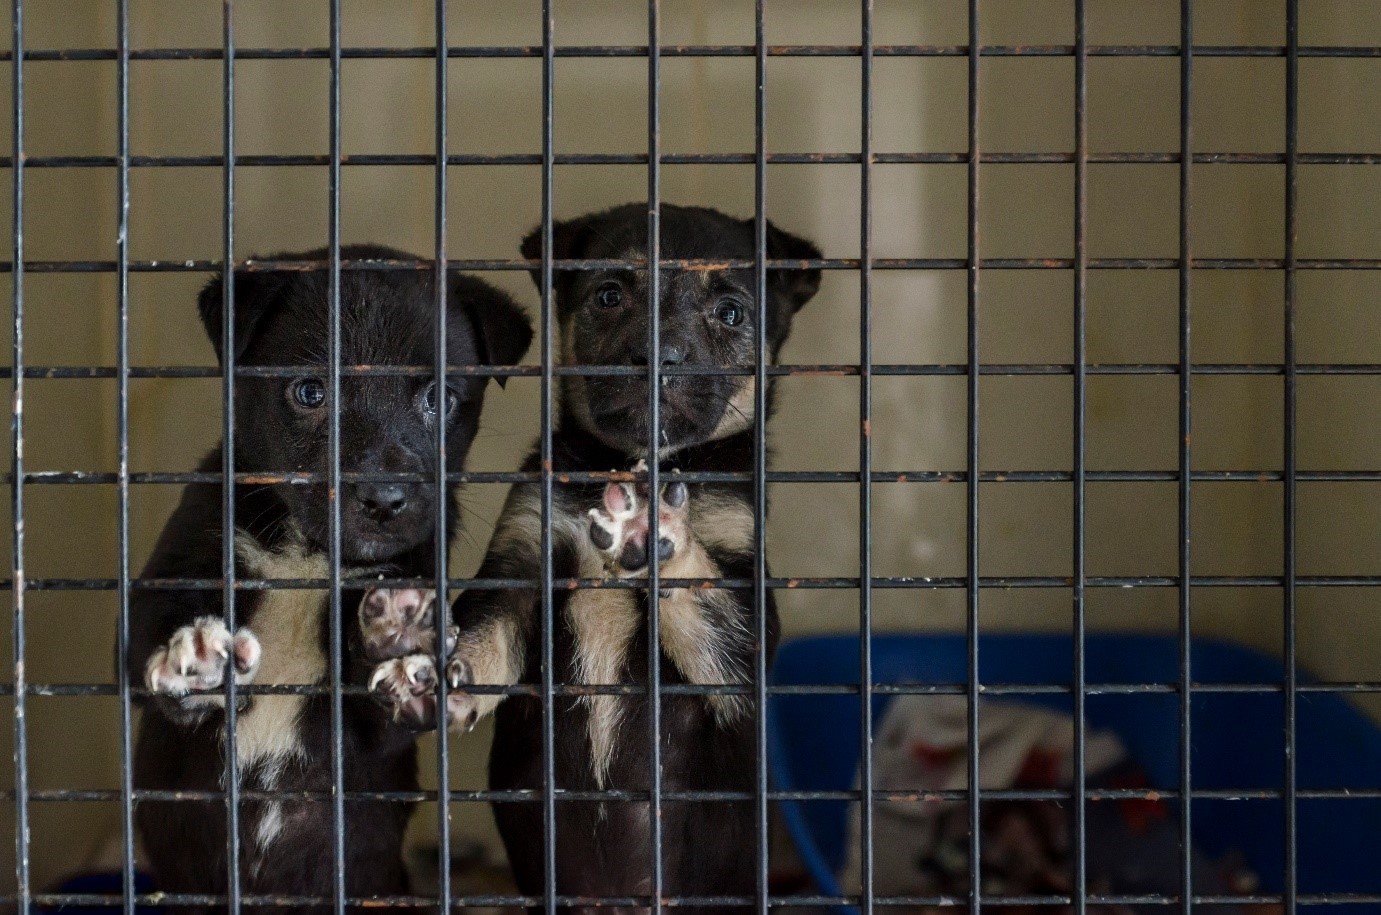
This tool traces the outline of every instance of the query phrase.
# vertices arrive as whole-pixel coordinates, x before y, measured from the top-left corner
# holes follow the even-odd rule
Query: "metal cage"
[[[139,485],[217,482],[234,473],[230,446],[221,474],[130,470],[129,393],[131,379],[220,378],[226,446],[233,441],[236,379],[291,370],[131,365],[129,278],[136,273],[322,267],[330,269],[332,323],[329,390],[338,393],[343,374],[400,370],[339,366],[340,275],[361,265],[340,258],[342,173],[351,166],[412,166],[433,169],[435,229],[434,259],[383,265],[401,271],[538,271],[542,282],[537,364],[480,373],[534,377],[540,385],[542,459],[551,467],[553,385],[562,374],[619,373],[612,368],[555,365],[552,270],[609,267],[601,261],[552,261],[553,168],[569,164],[646,166],[651,267],[706,268],[706,262],[661,259],[658,248],[662,169],[667,163],[752,165],[757,255],[733,266],[754,269],[759,302],[766,299],[767,256],[768,165],[824,163],[857,168],[861,199],[857,257],[828,257],[798,265],[856,273],[860,308],[857,364],[767,365],[764,330],[758,331],[756,467],[728,478],[754,483],[758,558],[754,579],[713,583],[753,589],[760,605],[773,589],[842,589],[858,592],[861,681],[842,690],[860,701],[861,785],[847,797],[877,800],[872,777],[873,695],[907,691],[873,677],[873,595],[882,589],[954,589],[965,594],[967,678],[951,688],[969,699],[969,784],[978,784],[978,699],[1005,689],[979,680],[980,601],[995,589],[1069,589],[1073,645],[1070,695],[1076,724],[1073,806],[1077,853],[1073,895],[1018,899],[991,895],[972,866],[968,898],[885,898],[872,892],[872,803],[861,803],[863,890],[859,896],[773,895],[767,882],[770,807],[777,799],[839,798],[838,792],[780,791],[769,783],[767,709],[772,694],[809,692],[811,687],[770,685],[762,654],[750,687],[676,687],[681,692],[737,691],[751,696],[757,723],[757,892],[750,897],[672,898],[663,891],[660,824],[653,833],[653,884],[648,897],[592,900],[557,896],[553,823],[572,794],[552,786],[553,698],[573,692],[552,672],[552,587],[594,586],[594,581],[553,579],[550,528],[543,535],[543,664],[538,682],[506,690],[543,698],[547,785],[534,795],[451,790],[448,742],[440,739],[434,763],[440,788],[397,800],[442,800],[438,830],[443,875],[449,859],[450,803],[489,800],[541,804],[546,823],[545,894],[540,897],[455,896],[443,878],[438,896],[369,900],[369,904],[452,907],[499,905],[640,905],[655,911],[687,904],[732,904],[765,911],[786,906],[938,905],[977,910],[996,903],[1074,907],[1132,902],[1179,907],[1231,902],[1283,905],[1381,904],[1381,898],[1298,890],[1296,805],[1307,796],[1377,797],[1377,791],[1330,792],[1303,790],[1296,777],[1296,708],[1304,693],[1375,694],[1377,682],[1305,684],[1296,661],[1296,596],[1310,588],[1378,588],[1381,569],[1346,575],[1300,575],[1297,560],[1300,482],[1381,482],[1381,469],[1314,470],[1299,466],[1297,392],[1301,375],[1381,375],[1378,364],[1301,363],[1296,349],[1297,284],[1302,271],[1376,270],[1381,258],[1304,258],[1297,251],[1300,167],[1381,164],[1381,152],[1312,152],[1300,149],[1300,61],[1307,58],[1376,59],[1381,47],[1300,44],[1300,0],[1284,0],[1285,44],[1232,46],[1196,44],[1194,0],[1181,1],[1178,44],[1091,45],[1085,9],[1098,0],[1075,0],[1073,45],[986,44],[981,40],[981,0],[967,0],[968,41],[960,44],[875,44],[873,0],[857,3],[862,39],[858,45],[775,45],[767,43],[763,0],[755,0],[755,43],[735,46],[665,44],[660,0],[647,0],[645,45],[561,45],[554,0],[542,0],[542,41],[536,45],[468,46],[448,42],[448,3],[436,2],[434,47],[347,47],[342,40],[342,0],[329,0],[329,45],[290,49],[240,46],[235,35],[235,0],[224,0],[221,47],[131,48],[129,0],[115,0],[117,47],[48,50],[25,41],[26,0],[12,0],[12,151],[0,161],[13,183],[13,251],[3,267],[13,280],[11,459],[13,668],[14,785],[16,890],[4,900],[25,914],[39,906],[223,904],[232,908],[300,901],[247,896],[234,878],[228,898],[148,896],[135,891],[133,806],[148,795],[131,785],[131,691],[121,669],[113,686],[35,683],[25,669],[26,595],[54,590],[111,592],[118,597],[120,645],[127,641],[132,588],[220,589],[233,631],[237,594],[274,586],[330,588],[332,631],[341,639],[340,505],[332,495],[330,580],[236,580],[231,542],[235,521],[231,486],[225,487],[223,578],[214,580],[141,580],[130,571],[130,491]],[[1126,899],[1089,894],[1085,887],[1085,703],[1089,695],[1120,689],[1089,681],[1084,643],[1090,589],[1174,589],[1178,607],[1178,680],[1119,687],[1177,695],[1180,733],[1178,798],[1196,797],[1191,766],[1191,696],[1200,688],[1281,694],[1285,703],[1284,808],[1284,893],[1228,898],[1196,897],[1190,878],[1191,806],[1181,807],[1181,890],[1177,896]],[[323,167],[328,174],[329,258],[324,264],[242,263],[236,256],[237,166]],[[523,154],[454,154],[448,141],[448,62],[470,58],[539,59],[541,68],[541,150]],[[329,60],[330,154],[241,154],[236,147],[236,67],[241,60]],[[764,393],[770,376],[836,375],[857,377],[858,472],[769,470],[765,443]],[[663,153],[660,85],[666,59],[733,56],[754,62],[755,147],[736,153]],[[342,60],[409,59],[433,62],[436,127],[432,154],[342,155]],[[454,259],[447,242],[449,165],[540,165],[542,260]],[[1072,165],[1074,176],[1073,258],[986,257],[979,230],[980,166],[1004,163]],[[133,155],[130,146],[130,62],[218,60],[223,76],[223,149],[219,155]],[[1214,587],[1265,589],[1282,598],[1284,683],[1203,687],[1190,664],[1192,593]],[[770,59],[856,58],[861,68],[859,153],[769,152],[766,124]],[[554,141],[554,69],[565,58],[646,60],[648,130],[645,149],[614,154],[558,153]],[[874,147],[874,62],[881,58],[960,58],[967,63],[967,148],[952,152],[883,151]],[[881,164],[947,164],[967,168],[966,256],[954,258],[882,258],[874,255],[874,168]],[[30,156],[26,146],[26,63],[114,60],[117,76],[118,147],[115,156]],[[122,782],[117,790],[36,790],[30,787],[28,705],[35,696],[115,696],[120,709]],[[967,302],[966,360],[950,364],[886,364],[873,361],[873,288],[878,271],[963,271]],[[965,379],[967,414],[964,467],[921,471],[876,466],[871,435],[874,379],[890,376],[951,376]],[[1067,152],[987,152],[979,127],[985,62],[1024,57],[1070,58],[1074,68],[1074,148]],[[983,376],[1069,377],[1073,391],[1071,470],[984,471],[979,462]],[[1098,58],[1179,58],[1179,149],[1152,153],[1091,153],[1088,136],[1089,61]],[[1086,483],[1158,481],[1178,488],[1178,573],[1171,575],[1095,576],[1086,567]],[[116,801],[122,813],[124,894],[117,896],[40,893],[30,876],[30,808],[33,802]],[[963,486],[966,518],[965,574],[925,579],[873,574],[874,484],[898,482]],[[859,521],[858,576],[769,577],[765,519],[768,486],[796,482],[857,485]],[[140,261],[128,256],[132,173],[181,165],[221,170],[223,255],[218,261]],[[1099,375],[1159,375],[1175,379],[1178,401],[1178,466],[1175,470],[1091,469],[1087,459],[1087,379]],[[1195,152],[1194,62],[1207,58],[1278,58],[1285,62],[1284,152]],[[118,574],[112,578],[33,578],[25,572],[25,496],[35,487],[113,485],[117,494]],[[986,363],[980,345],[980,277],[991,271],[1060,271],[1074,278],[1071,363]],[[1056,576],[992,575],[980,566],[980,498],[986,483],[1063,483],[1072,489],[1073,568]],[[1192,467],[1193,379],[1206,374],[1278,378],[1283,397],[1281,469],[1209,471]],[[1090,271],[1172,271],[1178,278],[1178,361],[1127,365],[1090,362],[1085,336]],[[30,471],[25,462],[26,382],[56,377],[114,380],[118,471]],[[1282,257],[1196,258],[1190,216],[1196,165],[1279,165],[1284,171]],[[115,279],[117,348],[115,366],[36,366],[25,352],[25,277],[53,273],[110,273]],[[1179,190],[1178,257],[1095,257],[1089,253],[1088,166],[1107,163],[1175,165]],[[31,260],[25,249],[25,187],[35,169],[114,169],[119,230],[116,260]],[[1284,361],[1231,364],[1194,361],[1190,307],[1198,271],[1262,271],[1283,278]],[[1192,488],[1203,481],[1281,486],[1281,575],[1192,575]],[[340,748],[342,677],[337,643],[329,682],[337,744],[333,764],[337,859],[343,855],[344,792]],[[465,472],[428,482],[538,483],[550,519],[553,473]],[[453,577],[443,543],[437,556],[437,589],[512,587],[522,583]],[[231,750],[226,805],[231,824],[230,873],[238,874],[237,810],[242,799]],[[651,804],[699,797],[662,790],[654,738]],[[341,484],[339,413],[329,424],[336,466],[326,479],[334,495]],[[344,874],[337,866],[334,910],[366,901],[346,899]],[[973,825],[989,792],[962,792]],[[652,683],[658,676],[656,612],[650,615]],[[656,425],[659,360],[651,359],[653,429]],[[447,374],[442,310],[440,350],[432,373]],[[980,830],[970,826],[969,860],[980,859]],[[660,347],[654,282],[650,346]],[[648,590],[655,608],[659,578],[654,554]],[[663,690],[650,691],[655,735]],[[320,693],[323,687],[273,688],[266,692]],[[595,692],[635,695],[640,687],[607,687]],[[225,295],[230,300],[235,273],[224,271]],[[639,793],[610,791],[607,796],[643,800]],[[1168,793],[1128,790],[1127,798]],[[223,334],[235,332],[227,309]],[[444,456],[444,425],[435,445]]]

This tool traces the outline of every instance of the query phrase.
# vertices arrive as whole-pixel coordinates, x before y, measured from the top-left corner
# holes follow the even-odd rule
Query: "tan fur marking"
[[[566,612],[575,635],[575,678],[580,685],[607,686],[621,683],[629,646],[638,629],[640,619],[636,592],[629,590],[612,590],[604,592],[584,590],[573,594],[567,604]],[[624,697],[608,695],[581,696],[579,700],[587,709],[592,771],[598,788],[605,788],[626,701]]]
[[[744,379],[742,384],[732,397],[716,427],[709,436],[709,440],[720,440],[747,429],[752,423],[755,412],[756,378],[749,377]]]
[[[661,646],[688,682],[700,685],[745,684],[748,672],[736,668],[731,650],[732,643],[748,636],[742,629],[742,617],[732,595],[721,589],[674,588],[658,601]],[[665,578],[718,578],[722,572],[698,540],[693,535],[659,571]],[[708,703],[721,725],[729,723],[746,709],[745,696],[717,695],[708,697]]]
[[[328,663],[320,644],[320,628],[328,594],[323,590],[288,589],[264,591],[250,625],[264,649],[257,685],[314,685],[323,679]],[[237,716],[236,753],[241,770],[266,759],[272,766],[302,755],[297,724],[305,696],[257,696],[249,707]],[[241,531],[236,542],[237,553],[251,576],[267,579],[294,578],[323,578],[329,575],[325,556],[307,555],[299,544],[291,544],[280,552],[269,551],[248,534]]]
[[[506,500],[489,549],[489,553],[511,555],[515,549],[535,552],[540,541],[541,524],[539,495],[534,485],[520,483],[512,488]]]
[[[316,685],[325,679],[329,662],[321,647],[321,621],[326,612],[328,592],[322,589],[290,589],[265,590],[249,624],[264,650],[255,683],[259,685]],[[306,701],[304,696],[260,695],[236,719],[236,756],[242,772],[256,762],[265,761],[276,768],[302,755],[297,720]],[[239,531],[236,540],[236,551],[249,576],[265,579],[329,578],[328,561],[323,553],[308,553],[298,539],[292,537],[280,551],[267,550],[247,532]],[[342,577],[355,577],[366,570],[342,569]]]
[[[584,589],[572,594],[566,605],[566,614],[575,636],[575,678],[580,685],[601,686],[617,685],[621,682],[629,645],[636,634],[640,621],[637,592],[625,589],[604,591]],[[605,788],[626,700],[619,696],[600,695],[580,697],[587,710],[592,770],[598,787]],[[604,578],[608,575],[603,558],[585,535],[574,541],[579,544],[579,576],[589,578]]]
[[[497,619],[462,635],[454,656],[462,658],[469,665],[473,685],[490,686],[504,686],[516,684],[520,676],[522,646],[518,643],[516,629],[511,620]],[[479,718],[491,713],[502,700],[504,695],[470,695]]]
[[[743,501],[706,490],[692,498],[690,505],[690,519],[689,526],[697,540],[708,550],[744,553],[751,553],[755,547],[755,526],[753,513]]]
[[[704,685],[746,684],[749,673],[734,662],[736,646],[751,638],[733,594],[721,589],[671,588],[658,602],[662,649],[689,683]],[[641,624],[638,593],[626,590],[584,590],[574,593],[567,604],[567,615],[575,636],[575,676],[582,685],[617,685],[626,666],[628,649]],[[717,578],[722,573],[705,548],[707,542],[720,549],[747,553],[753,547],[753,518],[741,501],[710,494],[691,497],[688,540],[680,545],[675,556],[659,568],[663,578]],[[587,708],[593,772],[598,786],[605,787],[627,699],[616,696],[587,696],[580,700]],[[609,575],[603,556],[594,549],[585,531],[570,531],[579,547],[581,577],[603,578]],[[745,696],[709,696],[708,705],[721,724],[728,724],[746,711]],[[566,516],[560,522],[578,528],[578,522]]]
[[[491,553],[512,555],[515,549],[537,553],[541,538],[541,503],[539,489],[533,484],[514,485],[507,498],[489,549]],[[584,517],[573,517],[554,505],[551,519],[553,543],[581,543],[587,539]]]
[[[566,617],[575,634],[574,676],[580,685],[612,685],[618,682],[625,664],[628,646],[637,630],[639,619],[636,593],[628,590],[597,591],[585,589],[572,593],[566,605]],[[537,488],[526,483],[511,490],[490,548],[494,552],[534,551],[541,538],[540,502]],[[516,632],[495,632],[496,625],[474,634],[473,648],[466,649],[463,656],[472,663],[474,682],[489,685],[510,685],[518,681],[521,646],[516,645]],[[622,713],[622,698],[613,696],[583,696],[579,701],[587,707],[594,776],[599,787],[604,786]],[[558,509],[553,512],[552,539],[577,546],[579,560],[578,577],[603,578],[607,575],[602,559],[589,540],[586,517],[575,517]],[[494,710],[502,696],[476,696],[477,708],[481,716]],[[496,659],[508,659],[507,668]]]

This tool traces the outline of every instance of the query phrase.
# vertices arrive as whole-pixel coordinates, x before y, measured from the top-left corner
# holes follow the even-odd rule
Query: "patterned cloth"
[[[879,727],[874,750],[874,788],[881,790],[917,792],[916,799],[879,801],[874,808],[874,889],[877,895],[967,897],[969,888],[969,813],[967,800],[925,796],[926,792],[963,791],[968,788],[967,701],[962,695],[901,696],[891,704]],[[984,895],[1020,897],[1069,896],[1074,892],[1075,839],[1072,806],[1068,801],[998,799],[981,801],[980,876]],[[1087,802],[1086,809],[1086,891],[1091,895],[1132,896],[1154,894],[1177,896],[1180,888],[1179,822],[1173,807],[1153,796]],[[1067,789],[1073,782],[1074,720],[1067,714],[1019,702],[984,700],[979,707],[979,784],[982,789]],[[1113,733],[1090,729],[1085,732],[1085,768],[1088,787],[1145,788],[1148,781]],[[1231,857],[1216,863],[1191,846],[1194,891],[1199,894],[1250,893],[1256,888],[1255,876]],[[841,883],[851,892],[859,891],[860,822],[855,807],[850,830],[851,857],[841,874]],[[1163,915],[1164,905],[1090,905],[1087,909],[1108,915]],[[1058,913],[1061,906],[1033,904],[985,905],[985,909],[1007,913]],[[1213,906],[1216,915],[1241,915],[1237,906]]]

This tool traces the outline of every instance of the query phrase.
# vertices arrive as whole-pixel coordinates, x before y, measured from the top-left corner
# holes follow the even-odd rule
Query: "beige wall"
[[[769,61],[768,142],[772,151],[857,151],[861,107],[857,59],[791,57]],[[965,58],[877,59],[874,137],[878,151],[962,151],[965,147]],[[664,151],[746,152],[753,148],[752,59],[666,59],[662,95]],[[965,380],[957,376],[875,380],[874,467],[882,471],[963,469]],[[1073,149],[1072,58],[984,58],[982,144],[989,151]],[[985,257],[1071,256],[1073,166],[993,165],[982,168],[981,240]],[[1195,66],[1194,130],[1199,151],[1282,151],[1285,62],[1279,58],[1201,59]],[[1177,459],[1176,377],[1093,376],[1088,383],[1088,462],[1091,469],[1174,469]],[[1072,356],[1072,277],[1063,271],[991,272],[982,275],[980,343],[985,362],[1067,362]],[[215,154],[221,150],[219,62],[137,62],[131,67],[131,144],[135,154]],[[962,272],[874,273],[873,350],[877,362],[958,363],[964,360],[965,302]],[[239,153],[327,152],[327,63],[242,61],[236,66]],[[452,152],[532,152],[540,149],[539,61],[457,60],[450,64]],[[993,470],[1070,468],[1072,381],[1030,376],[982,380],[982,467]],[[1090,60],[1089,137],[1094,152],[1178,149],[1178,58]],[[963,486],[891,483],[874,487],[874,573],[925,576],[964,574]],[[1193,248],[1197,257],[1279,257],[1283,246],[1282,167],[1203,165],[1194,168]],[[645,147],[645,60],[557,61],[556,149],[566,152],[636,151]],[[965,250],[963,165],[875,167],[875,255],[961,257]],[[1197,271],[1193,278],[1193,357],[1200,362],[1277,362],[1283,358],[1282,277],[1277,273]],[[1194,378],[1194,467],[1198,469],[1280,469],[1282,385],[1276,376]],[[1091,165],[1088,234],[1092,256],[1176,256],[1178,165]],[[343,77],[345,152],[432,152],[431,61],[347,61]],[[138,259],[217,259],[222,241],[219,169],[134,170],[129,253]],[[1177,361],[1176,273],[1093,272],[1088,279],[1088,356],[1093,363]],[[28,155],[114,153],[113,63],[31,63],[26,67]],[[1170,575],[1176,571],[1175,484],[1099,484],[1088,487],[1088,573]],[[1070,486],[1009,483],[983,487],[983,574],[1067,575],[1071,566]],[[26,279],[26,361],[35,365],[114,364],[114,282],[106,275],[32,275]],[[29,169],[25,219],[28,258],[113,259],[115,238],[113,169]],[[26,487],[28,576],[114,576],[115,495],[111,487]],[[34,789],[118,786],[118,704],[112,699],[31,699],[29,764]],[[1193,566],[1197,574],[1280,574],[1280,484],[1195,484]],[[26,394],[27,469],[115,469],[113,382],[30,381]],[[843,485],[776,486],[769,544],[775,573],[792,576],[857,574],[857,487]],[[38,592],[28,598],[29,680],[38,683],[111,682],[112,595]],[[1380,277],[1365,272],[1304,272],[1299,279],[1298,347],[1301,362],[1381,362]],[[452,257],[509,257],[541,211],[536,167],[453,168],[449,244]],[[131,450],[135,470],[187,470],[219,435],[218,381],[132,381]],[[1300,485],[1300,574],[1381,573],[1381,509],[1374,483]],[[856,470],[857,380],[829,377],[784,380],[773,437],[779,468]],[[1301,469],[1381,468],[1376,378],[1301,378],[1299,453]],[[1381,239],[1375,166],[1300,168],[1300,256],[1377,257]],[[324,243],[326,222],[324,169],[239,169],[237,255]],[[1374,60],[1301,62],[1301,150],[1381,151],[1381,122],[1363,112],[1381,85]],[[858,255],[859,167],[822,165],[769,168],[768,213],[838,258]],[[433,245],[430,169],[346,167],[342,234],[428,253]],[[1376,597],[1359,589],[1299,591],[1299,657],[1324,678],[1378,679]],[[133,275],[130,355],[135,365],[212,364],[191,305],[201,274]],[[856,276],[835,270],[800,320],[783,359],[801,364],[858,360],[859,312]],[[35,885],[75,866],[115,823],[116,806],[32,805]],[[1282,601],[1276,590],[1212,588],[1193,593],[1195,631],[1279,651]],[[536,384],[519,381],[491,401],[471,467],[511,470],[536,431]],[[96,0],[29,0],[29,47],[113,46],[113,5]],[[241,46],[323,46],[327,39],[325,1],[236,3]],[[218,46],[220,3],[133,0],[134,46]],[[984,41],[1008,44],[1071,43],[1071,0],[985,0]],[[1177,2],[1093,0],[1089,19],[1091,43],[1178,43]],[[858,42],[857,4],[822,0],[769,2],[771,44]],[[345,0],[347,44],[432,44],[431,3]],[[666,43],[752,43],[752,2],[664,2]],[[877,0],[878,43],[965,43],[964,4]],[[1282,1],[1198,2],[1198,43],[1283,43]],[[537,2],[453,2],[452,43],[539,43]],[[754,177],[750,166],[666,166],[663,197],[750,214]],[[641,43],[646,32],[639,2],[558,2],[558,43]],[[560,167],[556,173],[556,213],[562,217],[643,195],[643,167]],[[1089,622],[1100,629],[1172,629],[1176,619],[1175,589],[1091,591]],[[878,628],[952,629],[963,625],[963,592],[882,590],[874,596]],[[1063,629],[1071,624],[1067,590],[984,591],[984,628]],[[1304,43],[1381,43],[1381,11],[1372,3],[1304,0]],[[787,635],[857,627],[857,599],[848,591],[804,590],[781,595]],[[137,571],[177,494],[172,487],[137,487],[132,494],[132,550]],[[473,570],[503,492],[469,491],[470,534],[458,553],[458,572]],[[480,784],[480,737],[457,741],[456,784]],[[488,813],[457,807],[456,830],[486,836]],[[536,295],[524,273],[492,276],[535,310]],[[11,841],[0,841],[0,886],[9,885]]]

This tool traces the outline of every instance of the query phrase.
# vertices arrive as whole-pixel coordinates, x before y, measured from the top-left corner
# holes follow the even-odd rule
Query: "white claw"
[[[407,657],[404,662],[404,667],[408,681],[416,686],[419,682],[417,675],[421,670],[433,668],[434,665],[430,656],[420,654]]]

